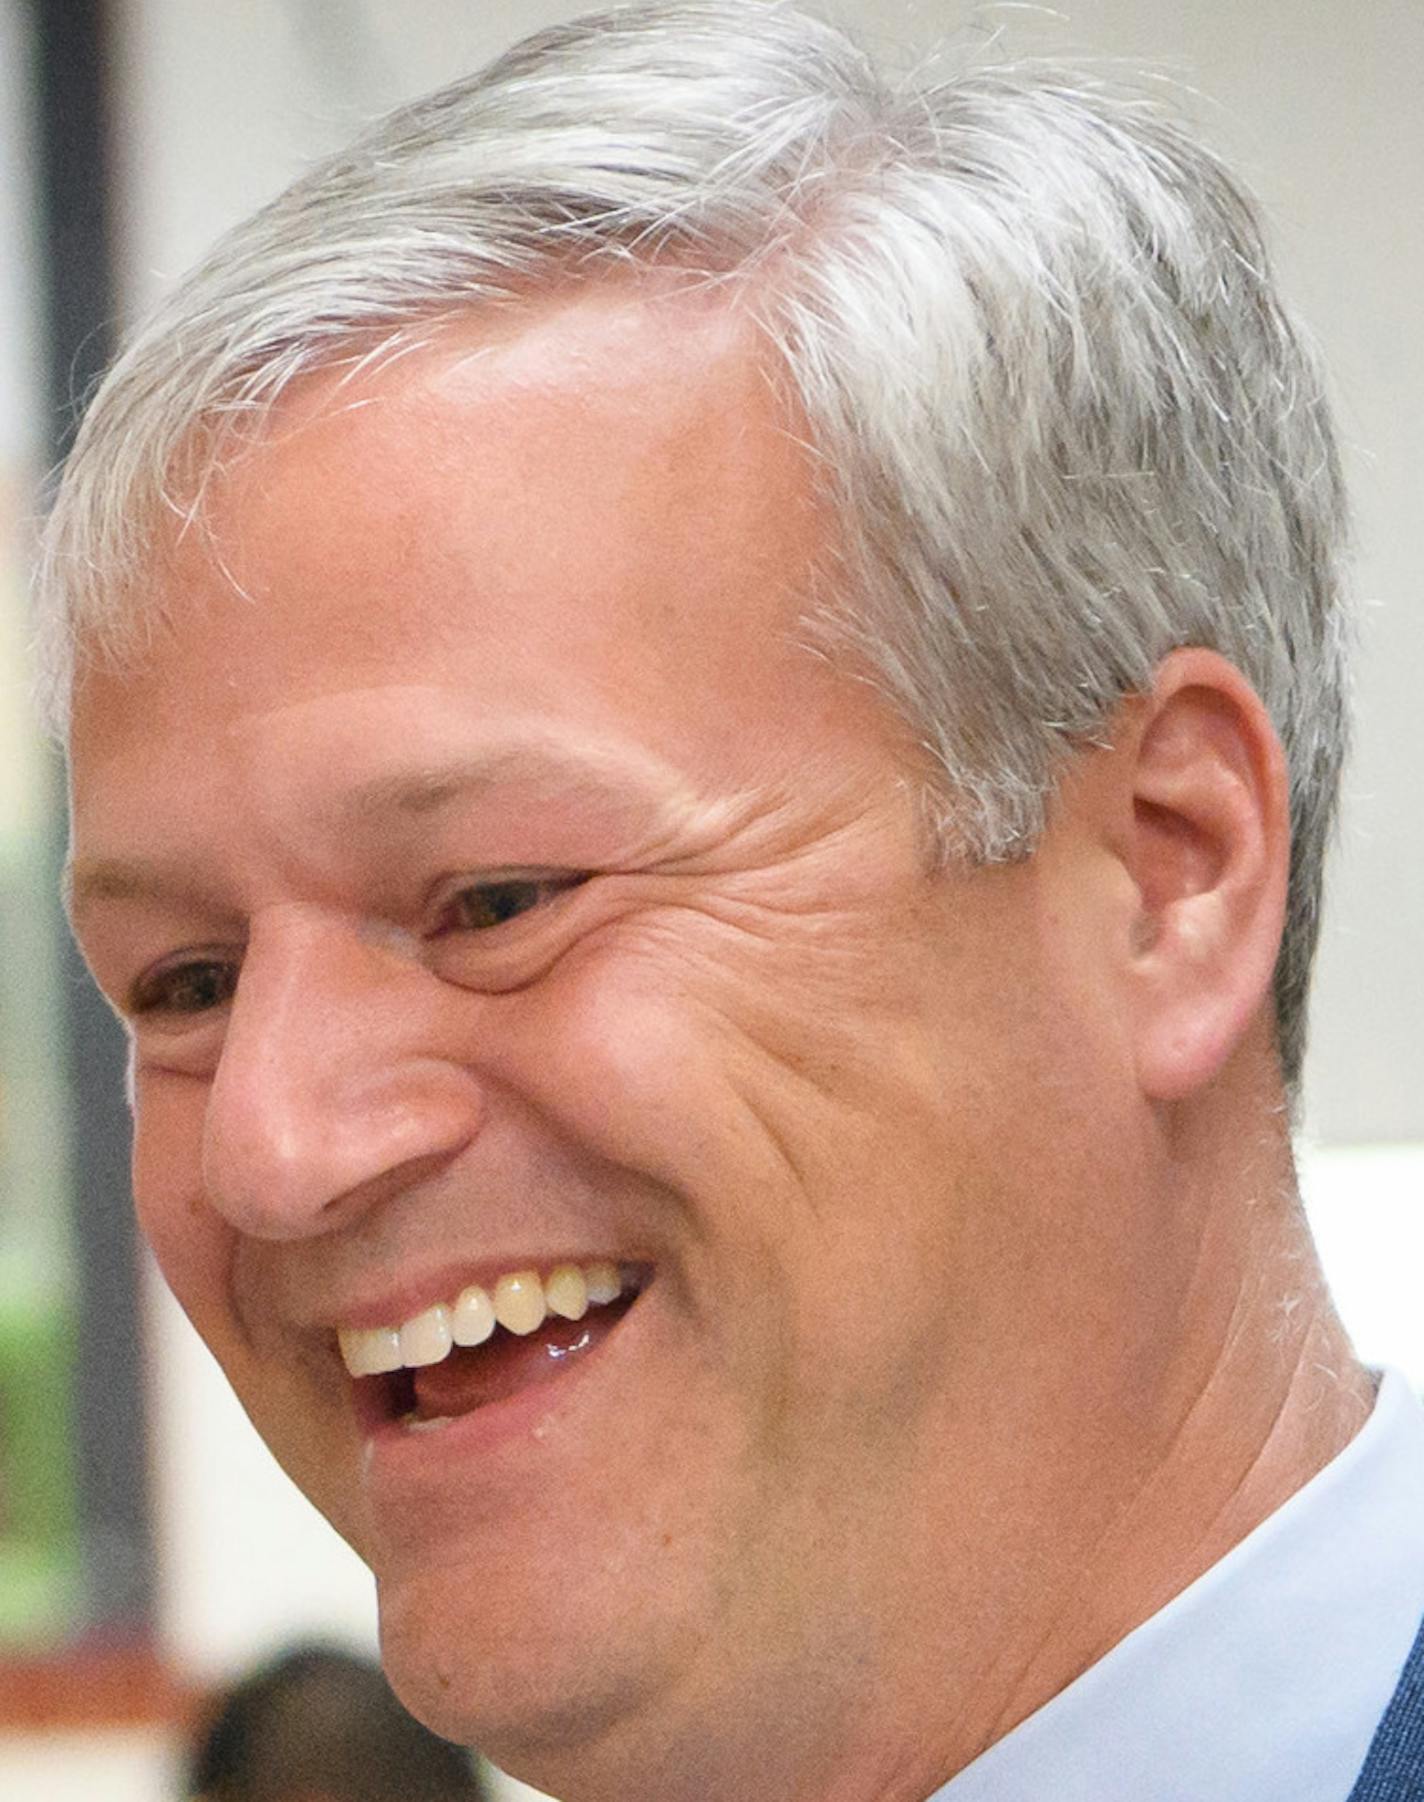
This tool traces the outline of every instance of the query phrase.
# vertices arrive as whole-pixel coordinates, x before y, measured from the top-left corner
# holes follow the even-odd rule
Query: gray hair
[[[1221,163],[1153,104],[1072,72],[1035,66],[888,77],[843,33],[792,8],[746,0],[673,0],[604,13],[534,35],[478,74],[395,113],[228,235],[139,331],[94,398],[61,484],[42,549],[39,579],[42,679],[57,722],[63,720],[77,660],[138,656],[156,624],[135,598],[163,533],[197,516],[205,473],[250,434],[291,381],[314,369],[397,349],[433,317],[482,304],[515,303],[541,284],[667,264],[730,287],[753,312],[803,418],[841,525],[833,587],[810,622],[819,642],[848,650],[908,718],[943,774],[933,807],[942,852],[993,861],[1027,854],[1041,833],[1065,754],[1100,737],[1122,698],[1145,691],[1162,656],[1184,644],[1216,648],[1255,684],[1286,747],[1294,834],[1286,931],[1275,978],[1278,1039],[1287,1084],[1298,1078],[1322,876],[1345,740],[1345,618],[1338,576],[1346,513],[1332,428],[1315,363],[1273,290],[1255,209]]]

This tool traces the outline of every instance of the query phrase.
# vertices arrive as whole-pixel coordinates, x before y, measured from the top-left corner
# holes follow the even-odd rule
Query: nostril
[[[436,1176],[475,1139],[483,1120],[483,1096],[468,1072],[434,1068],[429,1060],[406,1059],[406,1067],[380,1072],[380,1084],[328,1071],[319,1082],[287,1079],[285,1072],[267,1072],[268,1093],[242,1094],[219,1078],[210,1093],[202,1165],[206,1191],[214,1207],[243,1233],[268,1240],[296,1239],[329,1232],[388,1197]]]

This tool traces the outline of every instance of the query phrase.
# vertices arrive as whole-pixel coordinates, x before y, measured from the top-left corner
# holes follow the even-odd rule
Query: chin
[[[452,1572],[442,1571],[422,1580],[379,1585],[381,1654],[388,1678],[406,1708],[432,1731],[459,1744],[476,1746],[502,1767],[538,1783],[541,1773],[586,1766],[599,1743],[620,1738],[619,1728],[642,1716],[661,1688],[671,1661],[648,1622],[632,1616],[596,1623],[587,1609],[558,1607],[553,1577],[528,1597],[512,1597],[502,1584],[484,1607],[477,1587],[457,1584]]]

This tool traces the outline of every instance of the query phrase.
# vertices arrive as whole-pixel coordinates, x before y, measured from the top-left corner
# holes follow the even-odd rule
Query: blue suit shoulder
[[[1347,1802],[1424,1802],[1424,1627],[1422,1623],[1394,1694],[1379,1725],[1359,1777]]]

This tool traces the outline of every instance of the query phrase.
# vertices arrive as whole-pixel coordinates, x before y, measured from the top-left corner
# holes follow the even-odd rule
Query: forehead
[[[213,480],[198,528],[179,536],[155,568],[153,600],[168,623],[136,674],[88,677],[77,698],[72,748],[77,797],[96,767],[167,744],[181,762],[261,737],[278,763],[302,751],[341,763],[371,734],[407,734],[423,709],[371,705],[372,693],[438,695],[442,732],[454,714],[496,747],[505,715],[523,734],[627,739],[680,772],[744,786],[760,770],[864,725],[869,701],[803,649],[801,627],[830,528],[814,493],[803,439],[778,402],[752,327],[724,302],[692,294],[645,295],[602,288],[501,317],[444,322],[399,356],[312,378],[280,404],[260,438]]]
[[[241,455],[205,498],[201,530],[185,534],[159,572],[160,600],[177,620],[196,607],[206,612],[203,637],[254,616],[285,631],[301,623],[333,653],[328,627],[338,613],[353,657],[374,642],[386,656],[404,627],[424,645],[441,612],[459,633],[478,621],[491,631],[516,612],[526,636],[545,618],[561,635],[609,625],[600,608],[616,596],[627,649],[666,640],[675,615],[691,633],[754,601],[744,577],[767,577],[773,591],[799,579],[811,513],[803,460],[774,410],[750,332],[725,308],[684,296],[637,297],[595,289],[577,299],[509,317],[447,323],[386,364],[311,378],[279,408],[257,449]],[[695,582],[702,609],[675,608],[672,587]]]

